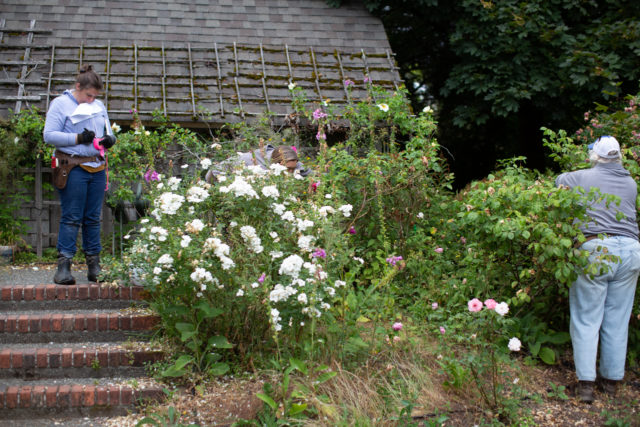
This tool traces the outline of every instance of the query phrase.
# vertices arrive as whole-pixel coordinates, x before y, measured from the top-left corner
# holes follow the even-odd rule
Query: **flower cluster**
[[[509,311],[509,305],[505,302],[498,303],[492,299],[487,299],[484,303],[484,307],[489,310],[493,310],[501,316],[505,316]],[[471,299],[473,300],[468,301],[468,310],[471,312],[478,312],[482,310],[483,306],[483,302],[476,298]]]

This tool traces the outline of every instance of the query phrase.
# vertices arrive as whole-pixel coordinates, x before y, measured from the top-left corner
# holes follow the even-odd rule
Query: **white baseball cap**
[[[621,155],[620,147],[618,142],[615,137],[609,136],[602,136],[593,143],[589,145],[589,149],[594,151],[600,158],[611,159],[619,158]]]

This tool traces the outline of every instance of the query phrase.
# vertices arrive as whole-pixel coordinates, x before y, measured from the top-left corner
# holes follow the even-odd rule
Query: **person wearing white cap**
[[[626,357],[628,329],[640,267],[640,247],[636,217],[637,184],[621,163],[622,156],[619,142],[613,136],[603,136],[590,145],[589,158],[592,168],[562,174],[556,178],[556,185],[586,194],[593,188],[597,188],[603,195],[610,194],[619,197],[620,203],[601,200],[589,203],[587,210],[588,222],[579,226],[586,239],[579,248],[590,253],[590,263],[607,264],[596,276],[581,273],[570,289],[570,329],[576,373],[578,378],[577,397],[584,402],[591,403],[594,399],[594,388],[597,379],[596,368],[598,343],[600,347],[599,375],[598,384],[607,395],[615,395],[617,382],[623,379]],[[604,254],[615,255],[617,262],[611,262],[602,258]]]

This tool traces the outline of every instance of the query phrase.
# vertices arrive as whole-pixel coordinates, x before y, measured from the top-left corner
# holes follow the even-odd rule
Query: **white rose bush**
[[[349,270],[359,268],[361,264],[353,258],[347,224],[352,207],[335,199],[326,199],[321,190],[309,192],[309,180],[299,179],[275,166],[267,171],[240,166],[213,186],[195,177],[162,177],[151,185],[149,216],[140,224],[139,233],[125,257],[132,279],[150,291],[153,309],[161,316],[164,332],[184,343],[184,353],[164,374],[168,376],[181,376],[188,367],[214,374],[226,373],[230,351],[242,359],[250,351],[275,343],[282,351],[297,345],[300,338],[314,333],[321,324],[336,318],[335,308],[343,305],[346,289],[345,276]]]

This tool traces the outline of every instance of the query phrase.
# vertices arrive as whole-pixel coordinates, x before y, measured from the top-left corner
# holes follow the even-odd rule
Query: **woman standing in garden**
[[[600,341],[600,355],[599,374],[603,391],[611,396],[615,395],[617,382],[623,379],[626,357],[628,329],[640,267],[640,244],[638,240],[638,225],[636,221],[636,209],[637,185],[626,169],[622,166],[620,146],[614,137],[604,135],[594,143],[590,152],[592,168],[562,174],[556,180],[556,185],[576,189],[587,194],[591,188],[598,188],[603,195],[608,194],[619,197],[620,203],[600,201],[590,204],[586,210],[590,221],[580,227],[587,240],[579,248],[590,252],[590,263],[606,263],[607,267],[595,276],[581,273],[570,289],[570,329],[575,367],[578,379],[577,397],[584,402],[591,403],[594,399],[593,391],[596,379],[596,357]],[[619,257],[619,262],[609,262],[602,257],[607,254]]]
[[[100,270],[100,218],[106,184],[104,149],[109,149],[115,144],[115,138],[112,134],[107,112],[102,102],[96,99],[103,87],[101,78],[93,69],[91,65],[84,65],[77,76],[74,89],[67,90],[60,96],[53,100],[46,116],[44,131],[44,141],[55,146],[56,150],[52,162],[54,181],[59,193],[62,211],[59,227],[57,247],[58,253],[57,269],[53,281],[58,284],[70,285],[75,284],[75,279],[71,274],[71,261],[76,252],[76,241],[79,228],[82,227],[82,248],[85,254],[89,281],[97,281]]]

